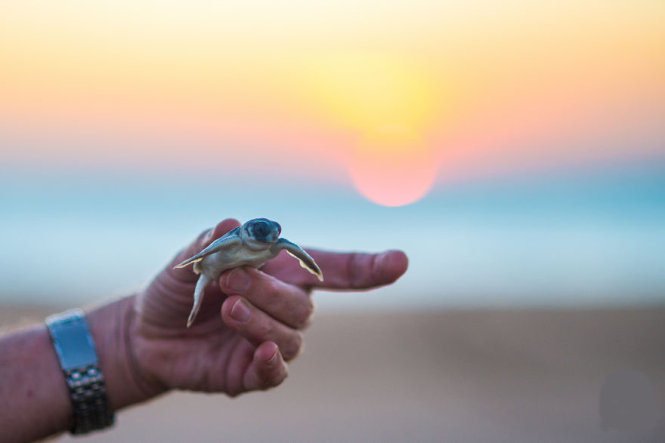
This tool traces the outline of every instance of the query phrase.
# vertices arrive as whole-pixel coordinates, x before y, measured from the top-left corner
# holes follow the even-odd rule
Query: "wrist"
[[[100,366],[105,378],[108,398],[112,409],[117,410],[127,406],[146,401],[166,391],[165,387],[153,381],[143,372],[137,358],[137,342],[140,338],[138,334],[137,315],[135,308],[135,297],[131,296],[100,307],[89,312],[86,317],[97,348]]]

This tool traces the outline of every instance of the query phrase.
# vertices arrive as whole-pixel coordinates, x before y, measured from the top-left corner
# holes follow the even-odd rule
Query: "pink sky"
[[[648,1],[613,3],[593,1],[528,2],[489,0],[451,5],[422,0],[415,2],[393,2],[378,9],[376,2],[235,2],[141,3],[121,1],[109,6],[78,1],[13,3],[0,5],[0,134],[0,162],[27,165],[77,164],[84,167],[214,170],[230,164],[247,171],[268,170],[340,184],[354,183],[365,196],[384,203],[397,190],[384,187],[385,178],[396,175],[414,187],[412,198],[419,198],[435,180],[444,181],[577,164],[593,164],[663,156],[665,101],[665,3]],[[368,146],[366,139],[384,127],[400,127],[420,135],[416,144]],[[365,166],[358,168],[358,158],[366,158]],[[379,157],[385,169],[375,169]]]

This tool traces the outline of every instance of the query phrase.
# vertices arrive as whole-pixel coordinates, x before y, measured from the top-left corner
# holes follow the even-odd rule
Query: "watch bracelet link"
[[[114,421],[114,415],[107,398],[104,377],[100,368],[93,338],[89,330],[83,311],[79,308],[50,316],[46,320],[47,328],[69,390],[74,420],[74,427],[70,430],[72,434],[83,434],[111,426]]]
[[[72,430],[72,434],[84,434],[96,430],[105,428],[114,424],[114,415],[108,404],[103,374],[95,363],[82,368],[76,368],[69,370],[63,370],[70,393],[75,419],[75,426]]]

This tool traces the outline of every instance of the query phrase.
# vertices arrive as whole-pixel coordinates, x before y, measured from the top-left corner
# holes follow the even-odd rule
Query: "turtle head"
[[[279,238],[281,231],[281,227],[278,223],[265,218],[258,218],[250,220],[243,225],[241,229],[241,235],[245,243],[252,249],[264,249],[275,243]]]

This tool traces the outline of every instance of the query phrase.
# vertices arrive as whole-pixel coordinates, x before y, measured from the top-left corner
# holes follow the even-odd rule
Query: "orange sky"
[[[73,159],[80,162],[197,169],[233,159],[246,168],[253,167],[246,150],[266,168],[289,165],[316,170],[323,179],[352,182],[365,197],[389,205],[419,198],[432,184],[437,170],[440,178],[490,174],[495,171],[661,154],[665,132],[661,123],[665,110],[665,3],[649,1],[616,2],[588,1],[531,2],[488,0],[446,4],[438,1],[343,1],[131,2],[125,0],[106,5],[81,1],[47,2],[5,2],[0,7],[0,138],[29,147],[19,150],[2,143],[0,162],[55,162]],[[414,188],[409,197],[390,201],[398,190],[389,188],[395,174]],[[375,134],[414,134],[412,143],[386,140]]]

